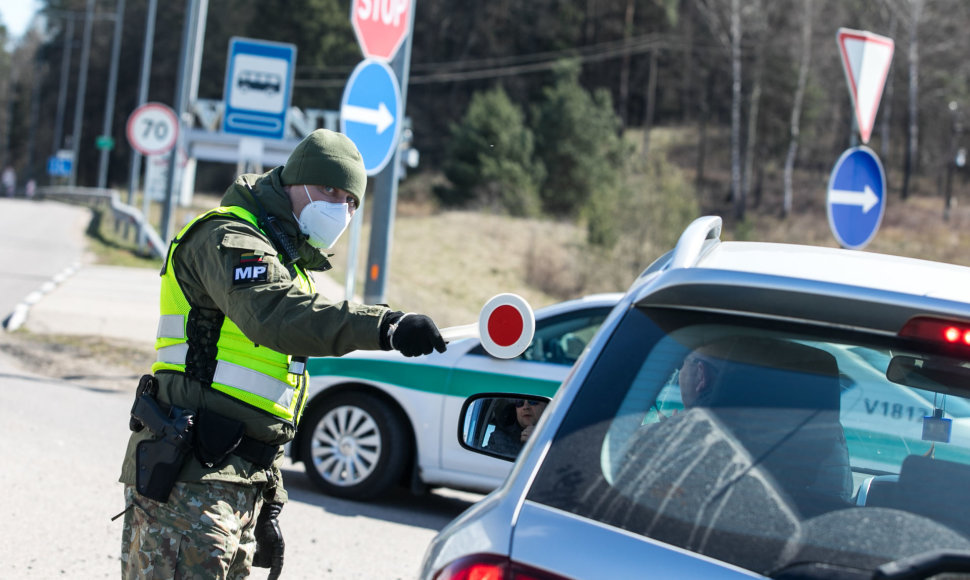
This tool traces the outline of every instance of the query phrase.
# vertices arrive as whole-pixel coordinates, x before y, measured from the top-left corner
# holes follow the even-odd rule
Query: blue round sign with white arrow
[[[377,175],[387,164],[397,147],[401,128],[401,106],[402,98],[399,82],[391,68],[384,62],[374,59],[364,59],[353,71],[344,90],[340,110],[340,130],[357,145],[363,159],[368,176]]]
[[[827,210],[830,229],[842,247],[850,249],[862,249],[871,241],[880,226],[885,208],[885,175],[881,162],[872,150],[863,146],[848,149],[841,155],[834,168],[829,179],[827,195]]]

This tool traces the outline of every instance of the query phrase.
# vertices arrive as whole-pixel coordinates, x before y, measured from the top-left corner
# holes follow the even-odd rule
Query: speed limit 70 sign
[[[128,141],[133,148],[142,154],[148,156],[164,154],[170,152],[175,145],[178,134],[178,124],[175,112],[169,107],[161,103],[151,102],[143,105],[135,109],[128,118],[126,134]]]

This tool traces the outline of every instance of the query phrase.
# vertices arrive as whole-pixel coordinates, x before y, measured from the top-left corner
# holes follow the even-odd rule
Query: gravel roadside
[[[26,374],[42,376],[90,389],[118,391],[134,390],[141,375],[149,371],[155,356],[153,349],[132,344],[121,339],[92,336],[37,334],[21,330],[13,332],[0,331],[0,352],[6,354]]]

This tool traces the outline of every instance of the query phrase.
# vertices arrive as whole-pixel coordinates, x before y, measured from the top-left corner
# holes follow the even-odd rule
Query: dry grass
[[[948,219],[943,218],[944,201],[940,196],[922,193],[912,194],[905,202],[891,189],[882,222],[869,245],[862,251],[911,257],[970,266],[970,207],[960,207],[957,203],[952,207]],[[784,220],[774,206],[747,212],[745,223],[739,224],[729,218],[732,212],[728,206],[720,214],[726,216],[724,238],[796,243],[832,247],[839,247],[829,227],[825,203],[827,180],[806,190],[812,193],[797,204],[793,214]],[[918,191],[928,191],[932,188],[924,182]]]
[[[133,389],[137,385],[138,377],[150,368],[155,359],[154,350],[116,339],[98,336],[85,336],[32,333],[22,329],[15,332],[0,332],[0,355],[6,355],[27,373],[43,375],[64,383],[84,388],[115,391],[125,391]]]
[[[729,200],[729,141],[726,132],[710,129],[705,181],[698,195],[703,214],[721,215],[725,220],[723,238],[798,243],[834,247],[838,245],[829,227],[826,209],[826,193],[829,177],[828,170],[812,172],[795,169],[793,213],[786,220],[780,217],[782,182],[781,167],[766,167],[760,203],[750,199],[744,221],[740,223],[733,218],[734,211]],[[901,200],[901,169],[882,160],[889,174],[888,196],[884,218],[876,235],[864,251],[900,255],[970,266],[970,229],[970,207],[960,207],[958,201],[970,197],[970,185],[965,177],[955,175],[953,181],[953,203],[948,220],[943,218],[944,200],[938,193],[938,176],[932,168],[912,180],[909,199]],[[662,143],[669,159],[682,168],[685,179],[694,182],[695,173],[697,133],[691,129],[661,129],[662,139],[651,139],[651,143]],[[838,158],[832,157],[833,166]]]
[[[494,295],[501,292],[513,292],[521,295],[535,307],[557,302],[556,297],[541,290],[539,284],[529,284],[531,264],[539,258],[547,270],[543,276],[550,278],[570,273],[568,247],[578,234],[578,226],[543,221],[518,219],[479,213],[455,211],[419,214],[412,207],[402,211],[395,220],[385,300],[393,308],[428,313],[442,326],[465,324],[475,321],[481,306]],[[363,294],[370,226],[366,224],[362,230],[356,281],[357,294]],[[334,278],[342,282],[346,274],[347,239],[342,239],[334,249]]]

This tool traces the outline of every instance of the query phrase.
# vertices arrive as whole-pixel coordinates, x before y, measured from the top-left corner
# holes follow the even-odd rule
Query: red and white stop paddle
[[[507,359],[514,358],[522,353],[532,341],[535,330],[535,320],[533,310],[526,300],[516,294],[504,293],[493,297],[483,306],[477,323],[440,329],[441,334],[446,342],[467,338],[479,338],[483,346],[488,353],[497,358]]]

